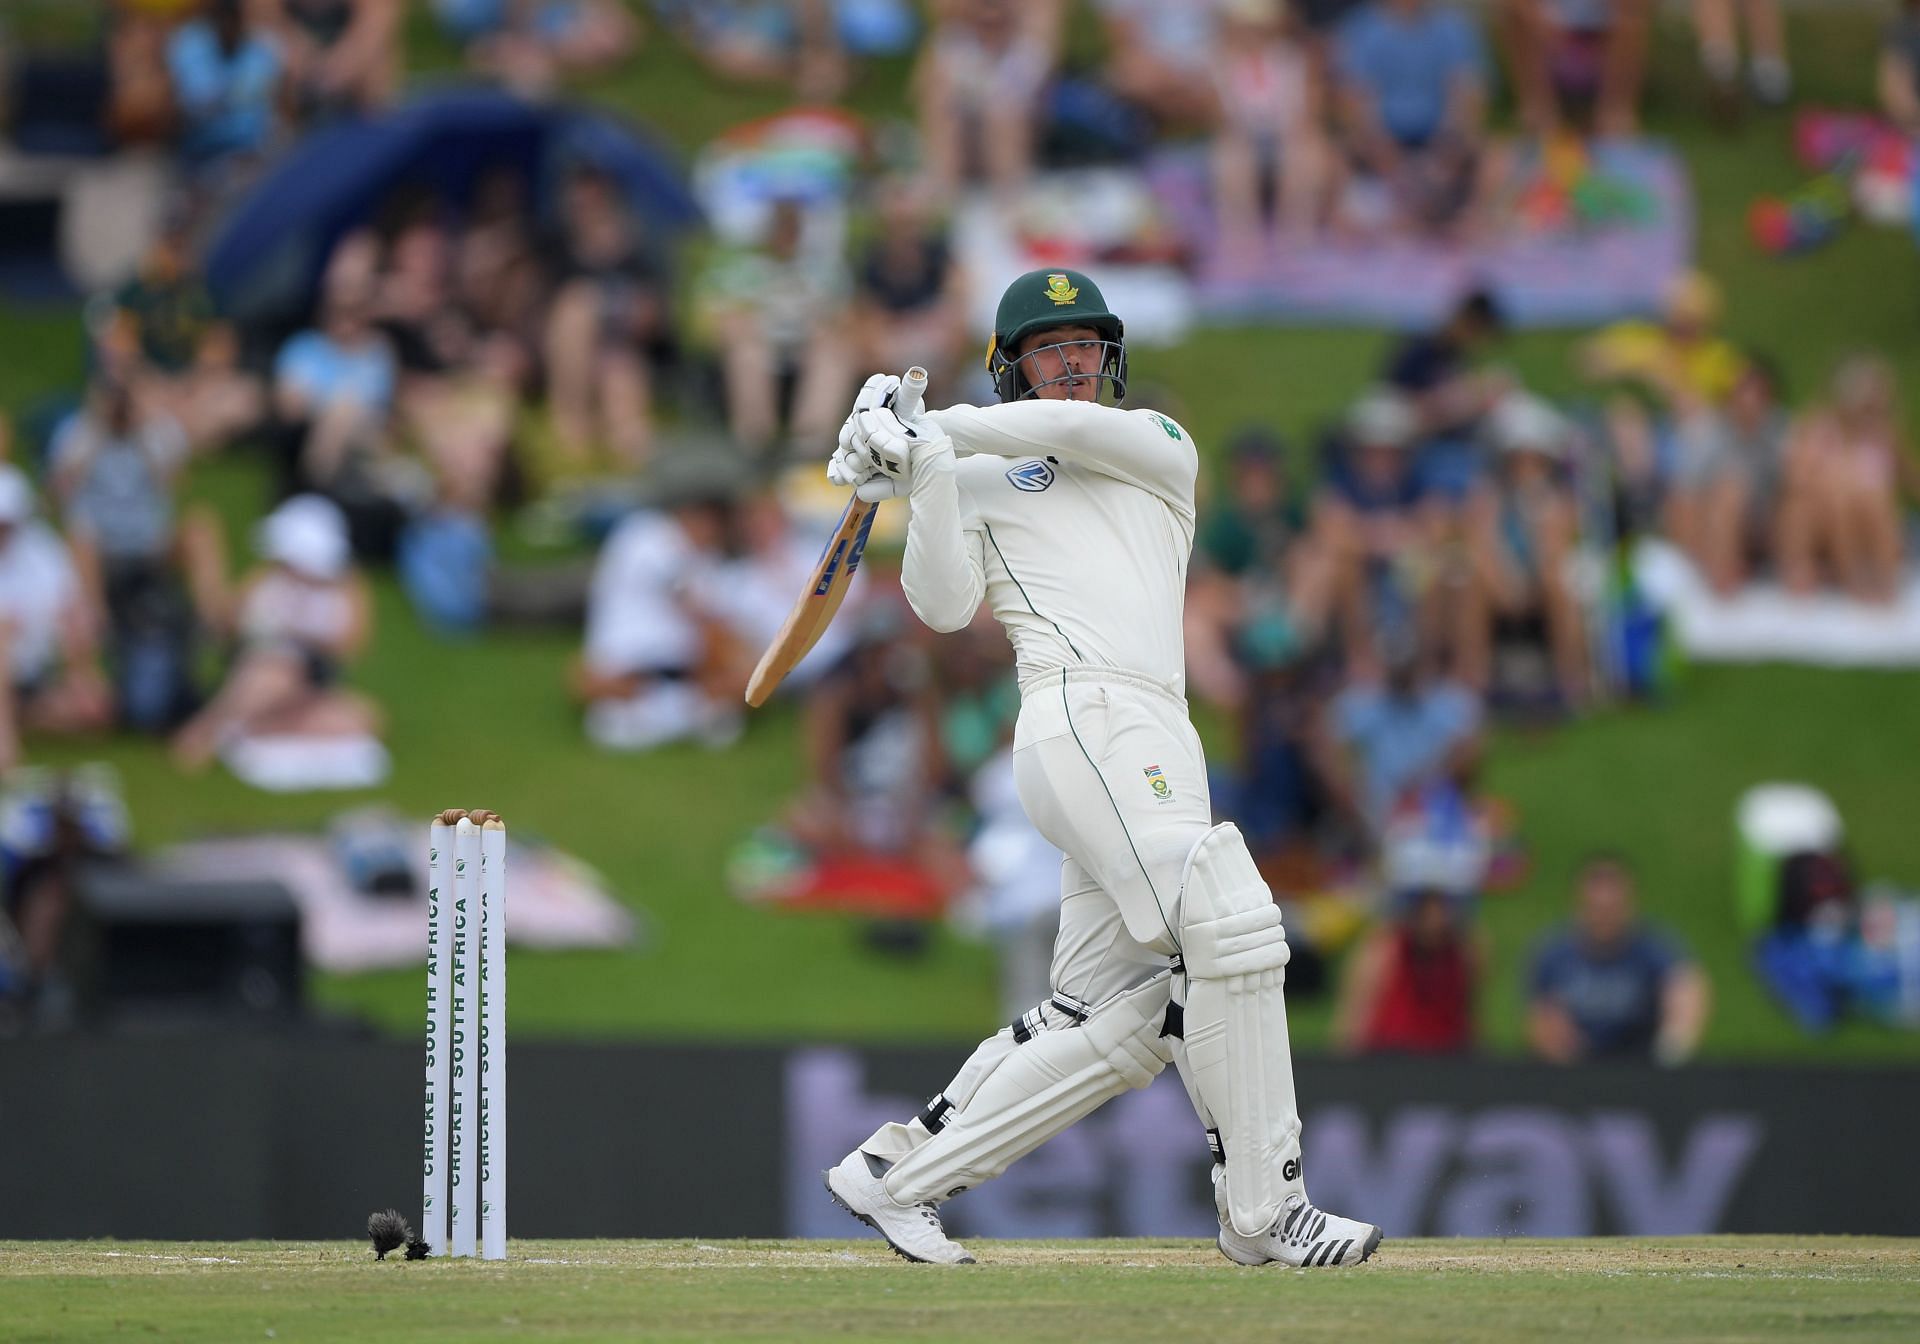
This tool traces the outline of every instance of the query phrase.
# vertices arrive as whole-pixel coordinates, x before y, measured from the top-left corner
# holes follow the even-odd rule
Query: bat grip
[[[903,375],[900,388],[895,395],[893,408],[897,417],[902,421],[911,421],[918,418],[924,410],[924,395],[928,382],[928,373],[922,366],[913,366]]]

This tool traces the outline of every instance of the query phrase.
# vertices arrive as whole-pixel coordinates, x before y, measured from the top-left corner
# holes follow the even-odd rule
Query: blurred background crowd
[[[1054,262],[1095,273],[1134,338],[1135,401],[1179,416],[1203,441],[1203,511],[1188,591],[1188,694],[1211,747],[1216,814],[1240,823],[1288,912],[1307,1030],[1348,1051],[1433,1053],[1519,1045],[1548,1060],[1692,1057],[1727,1002],[1726,1047],[1778,1045],[1785,1023],[1920,1022],[1920,905],[1853,875],[1844,811],[1920,882],[1890,791],[1914,709],[1920,627],[1909,549],[1916,330],[1912,147],[1920,130],[1920,6],[1735,0],[930,0],[127,0],[25,4],[0,14],[0,345],[0,770],[11,769],[0,993],[16,1026],[75,1019],[60,948],[84,898],[78,864],[148,840],[318,822],[336,789],[422,813],[469,787],[602,869],[614,896],[667,931],[652,970],[572,968],[594,990],[515,1002],[556,1025],[678,1026],[670,992],[744,946],[788,979],[835,973],[739,1029],[862,1032],[860,982],[960,989],[903,1025],[958,1036],[1044,997],[1058,860],[1021,817],[1007,758],[1017,700],[1006,642],[990,621],[936,640],[903,605],[889,508],[856,595],[766,719],[745,720],[739,694],[839,511],[819,471],[859,378],[924,363],[935,401],[985,401],[984,318],[1013,273]],[[332,1001],[407,1022],[414,975],[330,980]],[[370,823],[336,830],[337,883],[359,883]],[[1846,665],[1850,672],[1718,671],[1720,661]]]

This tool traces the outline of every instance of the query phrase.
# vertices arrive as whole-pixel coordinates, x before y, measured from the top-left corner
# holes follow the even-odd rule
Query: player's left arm
[[[1153,410],[1126,410],[1090,402],[1027,400],[985,407],[959,405],[925,415],[952,439],[957,453],[1015,458],[1053,456],[1147,489],[1188,515],[1193,514],[1198,457],[1190,435],[1171,418]]]

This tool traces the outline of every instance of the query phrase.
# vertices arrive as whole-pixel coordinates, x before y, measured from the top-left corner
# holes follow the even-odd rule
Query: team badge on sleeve
[[[1021,463],[1009,469],[1005,474],[1014,487],[1025,492],[1040,492],[1046,490],[1055,480],[1054,469],[1047,463],[1037,459]]]
[[[1162,768],[1157,765],[1151,765],[1144,768],[1144,773],[1157,798],[1164,802],[1170,800],[1173,796],[1171,786],[1164,776]]]

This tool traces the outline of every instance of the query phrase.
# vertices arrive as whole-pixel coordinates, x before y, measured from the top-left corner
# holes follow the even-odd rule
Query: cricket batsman
[[[1327,1267],[1363,1262],[1382,1240],[1378,1227],[1317,1210],[1305,1191],[1283,987],[1289,953],[1279,912],[1237,828],[1212,822],[1205,760],[1184,700],[1183,600],[1195,525],[1196,449],[1182,426],[1158,411],[1123,408],[1128,366],[1123,327],[1089,277],[1067,269],[1023,274],[1000,299],[987,363],[1001,404],[928,411],[904,422],[891,407],[900,379],[877,374],[862,388],[828,468],[829,479],[871,498],[906,498],[910,511],[902,585],[917,616],[938,632],[963,628],[984,598],[1012,641],[1022,698],[1013,747],[1021,803],[1040,832],[1065,854],[1050,998],[980,1045],[950,1084],[906,1123],[888,1123],[824,1175],[833,1198],[914,1262],[972,1263],[941,1227],[939,1204],[988,1179],[1124,1090],[1145,1086],[1173,1060],[1212,1144],[1220,1250],[1235,1263]]]

